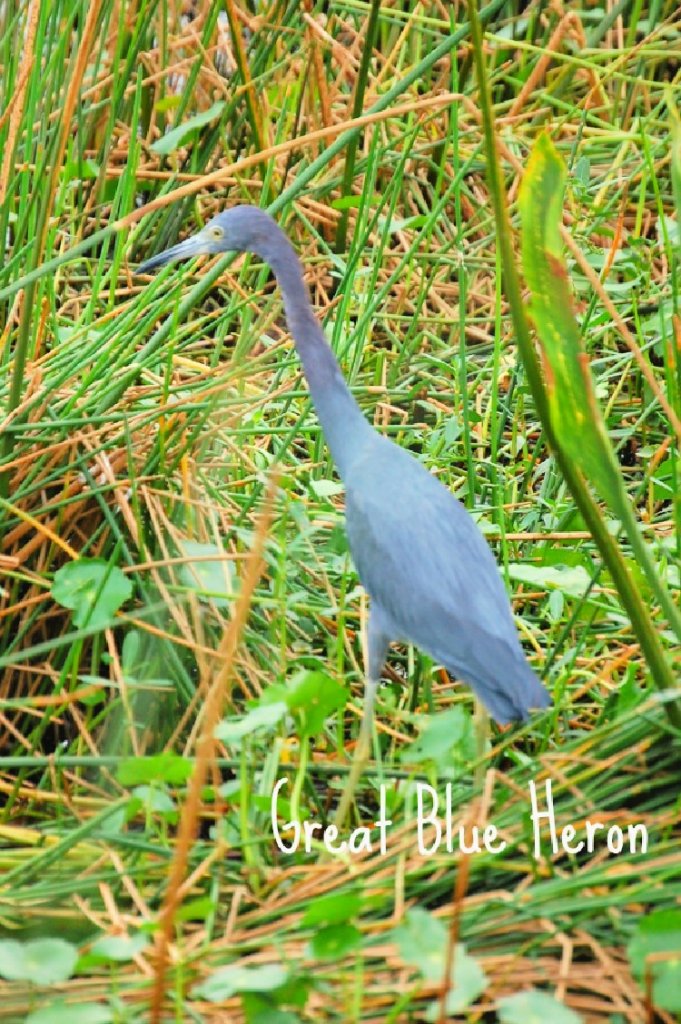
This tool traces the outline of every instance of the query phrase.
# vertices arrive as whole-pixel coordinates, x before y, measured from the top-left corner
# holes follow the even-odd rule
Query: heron
[[[478,525],[463,505],[415,456],[372,428],[352,395],[313,308],[298,257],[288,237],[267,212],[252,205],[238,205],[217,214],[200,231],[142,263],[136,273],[145,274],[174,261],[232,251],[253,253],[269,266],[280,288],[288,328],[301,362],[318,420],[344,489],[347,540],[357,573],[370,600],[366,636],[363,715],[353,761],[334,821],[340,827],[353,800],[354,792],[370,753],[375,700],[389,646],[394,641],[409,642],[424,651],[455,678],[465,681],[499,726],[528,719],[530,710],[549,707],[551,696],[528,663],[519,640],[510,603],[496,560]]]

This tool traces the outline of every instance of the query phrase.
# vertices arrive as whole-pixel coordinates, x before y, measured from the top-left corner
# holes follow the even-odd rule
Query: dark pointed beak
[[[137,275],[149,273],[171,262],[188,259],[201,255],[210,253],[208,242],[202,231],[198,233],[141,263],[135,271]]]

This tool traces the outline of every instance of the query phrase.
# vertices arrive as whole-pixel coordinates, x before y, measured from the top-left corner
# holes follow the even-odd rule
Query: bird
[[[400,641],[418,646],[455,677],[466,682],[499,726],[528,719],[530,710],[551,706],[550,694],[529,665],[520,643],[511,607],[494,555],[472,516],[458,499],[413,455],[373,428],[354,399],[312,306],[299,259],[288,237],[267,212],[253,205],[236,205],[217,214],[200,231],[140,264],[136,272],[144,275],[174,261],[232,251],[253,253],[270,267],[280,289],[288,328],[298,354],[322,431],[345,491],[345,515],[348,544],[358,577],[369,597],[366,643],[363,715],[353,761],[334,821],[341,827],[370,752],[376,694],[390,643]]]

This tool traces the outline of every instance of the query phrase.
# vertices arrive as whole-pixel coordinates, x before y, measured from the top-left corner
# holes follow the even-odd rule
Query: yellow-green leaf
[[[617,507],[620,499],[621,488],[615,461],[595,395],[593,383],[574,310],[560,232],[566,176],[566,168],[549,137],[544,133],[538,140],[530,156],[519,197],[522,231],[522,257],[524,274],[531,292],[531,313],[541,345],[552,426],[565,452],[603,495]]]

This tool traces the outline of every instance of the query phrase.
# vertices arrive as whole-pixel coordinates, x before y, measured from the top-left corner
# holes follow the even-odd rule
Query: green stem
[[[475,64],[479,87],[487,160],[487,172],[493,204],[503,268],[504,284],[510,308],[518,345],[538,414],[546,433],[547,440],[577,506],[611,574],[621,600],[629,616],[656,685],[662,691],[676,689],[676,682],[655,628],[616,542],[608,531],[598,506],[582,476],[565,455],[552,427],[548,401],[524,306],[512,242],[512,231],[497,148],[490,90],[483,58],[483,45],[481,24],[474,0],[467,0]],[[665,703],[665,709],[672,725],[681,730],[681,703],[676,700]]]
[[[650,550],[640,532],[639,527],[624,487],[619,511],[620,517],[634,555],[643,571],[667,620],[681,643],[681,615],[673,601],[670,593],[661,579],[657,568],[651,555]]]
[[[369,15],[364,45],[354,93],[352,117],[357,119],[362,113],[365,93],[371,59],[373,51],[380,8],[380,0],[372,0]],[[360,134],[356,132],[350,140],[347,148],[341,192],[342,198],[350,195],[354,176],[356,156]],[[336,234],[336,252],[345,252],[349,211],[347,207],[342,210]]]

